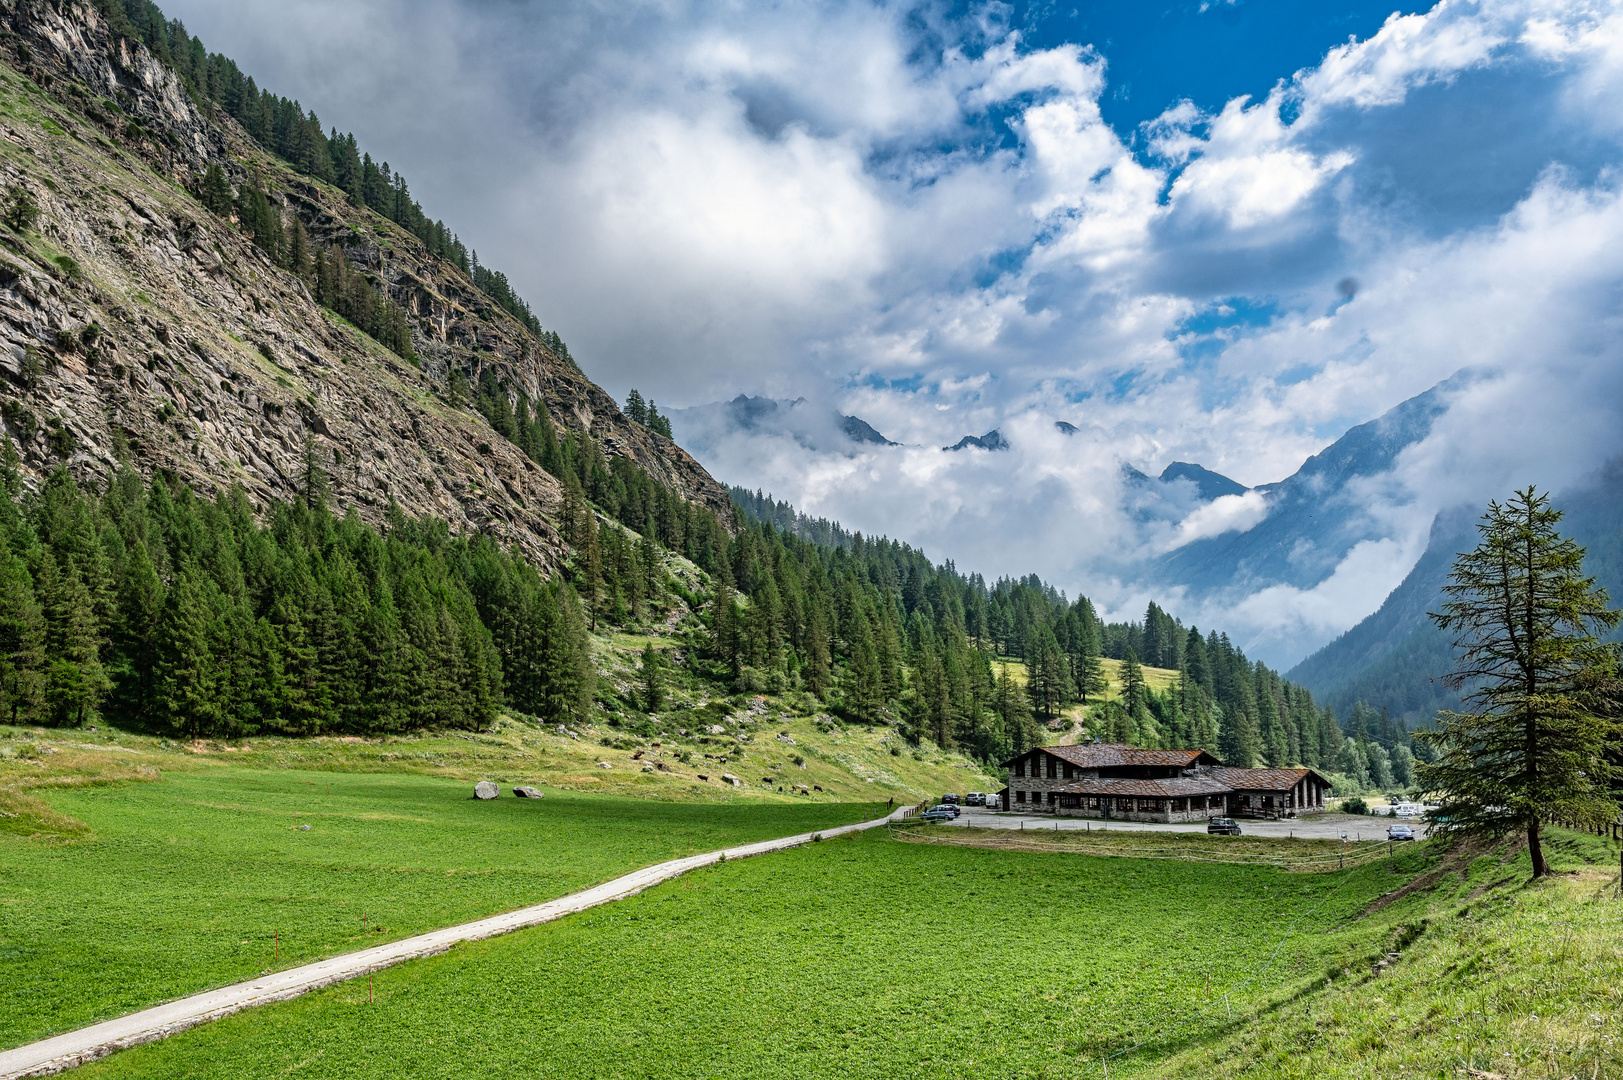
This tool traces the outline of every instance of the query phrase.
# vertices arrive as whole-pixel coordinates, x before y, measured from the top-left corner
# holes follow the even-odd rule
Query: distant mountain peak
[[[1223,475],[1207,469],[1198,464],[1183,462],[1171,462],[1157,478],[1164,484],[1184,480],[1194,483],[1202,501],[1211,501],[1222,496],[1244,494],[1249,488]]]
[[[1001,434],[999,430],[994,429],[981,436],[965,436],[956,444],[941,448],[945,451],[958,451],[973,447],[990,451],[1007,450],[1012,446]]]
[[[1076,425],[1061,420],[1054,422],[1054,426],[1059,432],[1068,436],[1076,434],[1079,429]]]
[[[867,422],[858,417],[842,415],[841,419],[844,432],[853,442],[887,446],[901,445],[888,439]]]

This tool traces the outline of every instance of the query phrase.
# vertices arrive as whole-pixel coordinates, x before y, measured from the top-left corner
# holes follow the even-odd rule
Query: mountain
[[[959,451],[972,447],[992,451],[1009,449],[1011,444],[1004,438],[998,430],[994,429],[981,436],[965,436],[956,444],[941,448],[945,451]]]
[[[1194,484],[1200,499],[1207,502],[1223,496],[1244,494],[1248,488],[1227,477],[1196,464],[1181,462],[1173,462],[1166,467],[1158,478],[1163,484],[1186,480]]]
[[[1358,542],[1385,538],[1385,528],[1365,513],[1368,497],[1364,482],[1378,485],[1403,450],[1427,437],[1436,418],[1446,410],[1450,394],[1468,383],[1473,375],[1465,371],[1388,411],[1377,419],[1353,428],[1283,481],[1258,487],[1269,498],[1265,517],[1251,528],[1199,539],[1167,553],[1151,569],[1159,582],[1182,586],[1198,597],[1240,589],[1250,590],[1280,584],[1310,589],[1329,576]],[[1202,469],[1185,477],[1210,486],[1222,486],[1225,478]]]
[[[625,418],[611,397],[582,374],[556,337],[512,313],[474,278],[490,272],[437,255],[416,235],[267,151],[219,106],[198,103],[174,70],[88,5],[0,5],[1,162],[8,177],[7,204],[37,204],[37,220],[16,216],[0,232],[0,419],[19,451],[29,487],[61,465],[82,481],[104,481],[123,457],[146,475],[161,470],[206,492],[239,483],[258,506],[296,493],[309,454],[329,473],[336,502],[376,524],[393,500],[408,513],[442,516],[457,530],[485,530],[553,566],[563,549],[555,526],[563,497],[559,482],[493,427],[486,414],[510,416],[522,400],[545,404],[558,438],[577,434],[610,459],[624,459],[684,498],[730,515],[728,492],[676,444]]]
[[[888,446],[896,446],[900,444],[887,439],[867,422],[855,416],[841,415],[841,419],[843,432],[854,442]]]
[[[801,397],[791,401],[741,394],[730,400],[669,411],[674,432],[683,443],[700,449],[713,448],[726,438],[739,434],[787,435],[806,448],[816,450],[851,451],[863,447],[898,446],[862,418],[814,406]]]
[[[1451,569],[1455,554],[1473,547],[1477,540],[1475,525],[1481,508],[1457,508],[1436,517],[1425,553],[1404,581],[1389,595],[1378,610],[1294,667],[1287,677],[1308,687],[1318,699],[1344,713],[1360,700],[1391,711],[1411,724],[1428,720],[1440,708],[1459,708],[1458,698],[1437,681],[1451,666],[1453,655],[1448,639],[1426,617],[1442,603],[1441,589]],[[1571,491],[1558,495],[1553,501],[1565,514],[1561,529],[1587,548],[1585,567],[1615,599],[1623,596],[1623,462],[1614,462]]]

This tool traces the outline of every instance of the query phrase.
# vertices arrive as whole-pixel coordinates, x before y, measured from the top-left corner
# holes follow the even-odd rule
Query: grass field
[[[1066,1077],[1098,1075],[1100,1057],[1177,1027],[1178,1037],[1220,1036],[1332,968],[1365,963],[1387,928],[1351,922],[1364,905],[1421,867],[1420,853],[1405,853],[1401,875],[1381,866],[1337,877],[1230,866],[928,847],[893,842],[881,832],[715,867],[609,907],[379,974],[374,1004],[360,982],[235,1017],[116,1057],[87,1071],[91,1076],[436,1077]]]
[[[59,832],[31,838],[0,833],[0,1046],[15,1045],[171,998],[305,961],[539,902],[667,858],[879,816],[872,804],[663,801],[552,791],[540,802],[505,797],[489,804],[472,801],[466,782],[409,774],[336,773],[218,767],[167,774],[161,782],[78,785],[43,792]]]

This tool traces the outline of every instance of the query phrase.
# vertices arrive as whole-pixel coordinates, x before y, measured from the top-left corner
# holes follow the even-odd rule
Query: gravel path
[[[542,923],[641,892],[651,886],[718,861],[768,853],[806,844],[819,834],[805,833],[658,863],[564,898],[351,953],[345,954],[188,997],[0,1053],[0,1080],[14,1080],[60,1072],[119,1050],[156,1040],[242,1009],[287,999],[406,960],[444,952],[458,942],[481,939]],[[824,838],[870,829],[904,817],[910,807],[872,821],[820,830]]]

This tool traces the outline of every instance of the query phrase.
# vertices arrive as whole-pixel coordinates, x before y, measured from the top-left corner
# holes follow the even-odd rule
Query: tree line
[[[259,734],[387,733],[422,728],[484,728],[504,706],[549,720],[575,719],[590,704],[594,682],[582,605],[567,582],[547,579],[485,537],[453,537],[444,521],[408,518],[393,506],[382,529],[330,512],[323,477],[312,461],[306,468],[306,498],[265,508],[262,525],[240,487],[207,500],[161,473],[146,484],[125,468],[98,495],[85,491],[63,469],[22,498],[12,452],[0,494],[0,716],[9,722],[79,725],[100,717],[119,726],[196,738]]]
[[[950,563],[938,566],[909,545],[845,532],[829,522],[813,522],[759,493],[734,491],[747,525],[728,541],[714,572],[720,580],[710,615],[712,653],[736,678],[803,686],[860,720],[896,720],[913,733],[994,761],[1036,745],[1044,737],[1040,722],[1078,703],[1088,707],[1089,732],[1109,740],[1150,747],[1203,747],[1231,764],[1310,767],[1353,778],[1361,786],[1402,784],[1412,777],[1408,735],[1396,722],[1361,705],[1344,725],[1300,686],[1246,656],[1224,634],[1188,628],[1152,603],[1141,622],[1106,623],[1085,596],[1072,601],[1034,575],[987,584],[980,574],[962,575]],[[1154,690],[1143,671],[1146,663],[1178,672],[1169,686]],[[1118,660],[1116,694],[1108,697],[1103,657]],[[1024,679],[1014,678],[1007,661],[1018,661]]]

